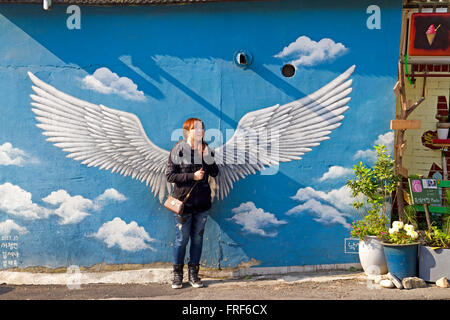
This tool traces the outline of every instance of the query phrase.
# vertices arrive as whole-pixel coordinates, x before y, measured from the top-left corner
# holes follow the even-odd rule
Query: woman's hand
[[[204,176],[204,172],[205,173],[202,167],[201,169],[195,172],[194,175],[194,180],[202,180]]]

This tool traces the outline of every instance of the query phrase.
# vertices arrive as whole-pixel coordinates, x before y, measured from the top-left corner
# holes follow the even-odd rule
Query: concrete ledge
[[[246,268],[243,268],[233,272],[233,277],[244,277],[247,275],[274,275],[278,274],[301,273],[316,272],[344,270],[348,271],[352,267],[358,270],[362,270],[362,267],[360,263],[351,263],[347,264],[333,264],[315,265],[297,266],[275,267]]]
[[[0,283],[12,285],[62,285],[73,286],[98,283],[125,284],[169,283],[172,281],[172,268],[148,268],[146,269],[104,272],[47,273],[40,273],[9,271],[0,271]],[[200,269],[200,276],[211,278],[241,278],[250,275],[284,275],[292,273],[302,273],[344,270],[348,271],[352,267],[358,270],[362,270],[361,266],[358,262],[354,264],[340,264],[278,267],[244,268],[237,270],[204,270]],[[187,278],[186,271],[185,269],[185,277]]]
[[[25,284],[30,285],[66,285],[73,286],[86,284],[103,283],[125,284],[136,283],[134,284],[157,283],[167,283],[171,282],[172,270],[165,268],[156,269],[148,269],[121,271],[105,272],[94,272],[88,273],[84,272],[76,273],[60,273],[56,274],[42,273],[21,272],[1,271],[0,274],[0,283],[4,283],[14,285],[21,285]]]

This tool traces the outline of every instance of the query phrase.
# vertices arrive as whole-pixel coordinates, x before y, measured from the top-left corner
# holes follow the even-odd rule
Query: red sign
[[[450,20],[450,13],[414,13],[411,17],[408,46],[408,56],[450,56],[450,36],[449,32]]]

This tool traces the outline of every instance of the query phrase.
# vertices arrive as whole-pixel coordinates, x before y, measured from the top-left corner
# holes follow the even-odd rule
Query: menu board
[[[408,178],[412,199],[413,204],[417,205],[418,204],[440,204],[442,203],[436,179],[428,179],[412,178]]]

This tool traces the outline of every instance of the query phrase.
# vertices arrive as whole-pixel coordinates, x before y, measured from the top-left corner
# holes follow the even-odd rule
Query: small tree
[[[396,188],[397,183],[400,181],[400,176],[394,174],[394,161],[387,153],[385,145],[378,145],[374,147],[377,153],[377,159],[374,167],[367,167],[360,162],[353,167],[355,179],[347,181],[346,185],[351,189],[352,195],[356,200],[351,204],[355,209],[360,210],[364,207],[367,212],[364,216],[363,220],[353,223],[352,236],[362,239],[366,235],[373,235],[380,236],[387,231],[389,223],[387,216],[387,206],[392,193]],[[360,200],[361,193],[364,197],[364,200]],[[364,205],[367,201],[367,206]]]
[[[352,191],[352,196],[356,198],[361,194],[365,195],[367,203],[372,207],[368,211],[374,211],[378,213],[381,209],[384,215],[386,215],[388,201],[392,193],[396,188],[397,183],[400,181],[400,176],[394,174],[394,160],[387,153],[385,145],[378,145],[374,147],[377,153],[377,159],[375,164],[372,168],[367,167],[360,162],[356,165],[354,165],[353,170],[355,174],[355,180],[347,180],[347,185]],[[355,209],[359,209],[364,205],[363,201],[356,200],[352,205]]]

